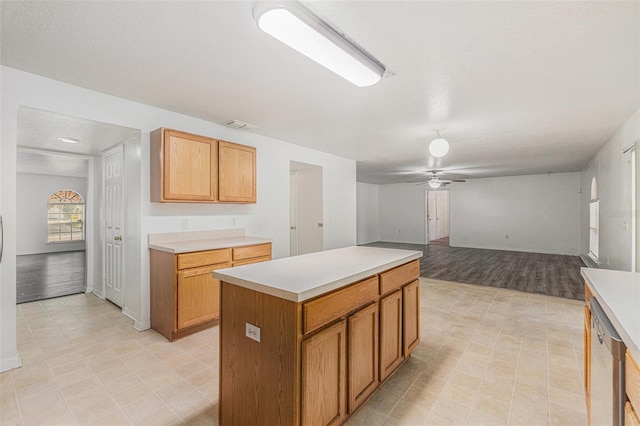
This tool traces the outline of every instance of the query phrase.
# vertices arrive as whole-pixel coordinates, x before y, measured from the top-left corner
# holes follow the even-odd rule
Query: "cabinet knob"
[[[290,230],[295,230],[298,228],[296,226],[292,226],[291,225]]]

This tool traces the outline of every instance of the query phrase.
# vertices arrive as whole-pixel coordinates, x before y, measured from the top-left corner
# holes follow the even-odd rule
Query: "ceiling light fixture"
[[[429,151],[433,156],[438,158],[442,157],[448,153],[449,149],[449,144],[445,139],[441,137],[439,131],[442,129],[436,130],[438,137],[431,142],[429,146]]]
[[[440,182],[431,180],[431,181],[428,182],[429,186],[434,189],[438,188],[442,185],[441,184]]]
[[[385,67],[369,55],[361,48],[347,38],[300,3],[292,2],[257,3],[252,12],[258,28],[359,87],[371,86],[381,80],[385,72]]]
[[[63,137],[59,137],[58,140],[65,143],[76,144],[80,141],[79,140],[71,138]]]

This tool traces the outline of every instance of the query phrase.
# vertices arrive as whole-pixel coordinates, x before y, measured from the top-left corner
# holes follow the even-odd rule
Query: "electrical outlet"
[[[186,219],[182,219],[181,224],[183,230],[187,230],[188,228],[188,220]]]
[[[246,337],[248,337],[253,340],[257,342],[261,342],[261,329],[258,327],[249,323],[246,323]]]

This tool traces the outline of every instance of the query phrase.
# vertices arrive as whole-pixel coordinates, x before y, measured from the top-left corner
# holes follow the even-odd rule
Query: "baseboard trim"
[[[584,262],[587,267],[592,268],[598,268],[602,269],[602,265],[606,264],[602,262],[598,262],[595,260],[589,255],[586,255],[582,254],[578,257]]]
[[[150,321],[142,321],[134,320],[134,323],[133,328],[138,331],[144,331],[150,329]]]
[[[134,321],[134,323],[133,328],[138,331],[143,331],[149,329],[150,329],[150,321],[141,321],[137,319],[135,313],[125,307],[125,308],[122,309],[122,313]]]
[[[14,352],[8,356],[6,356],[0,359],[0,373],[1,373],[18,368],[22,367],[21,357],[20,359],[18,352]]]

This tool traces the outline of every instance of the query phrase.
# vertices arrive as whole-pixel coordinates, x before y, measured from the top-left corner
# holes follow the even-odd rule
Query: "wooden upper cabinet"
[[[254,203],[256,202],[256,148],[227,142],[219,141],[219,197],[220,201]]]
[[[150,201],[155,202],[183,202],[206,203],[226,202],[241,203],[256,203],[256,152],[255,148],[170,129],[161,128],[151,132],[150,143]]]
[[[151,159],[150,163],[151,173],[151,186],[150,191],[151,201],[170,202],[212,202],[217,201],[218,186],[217,182],[218,170],[218,141],[213,139],[174,130],[161,128],[151,133]]]

